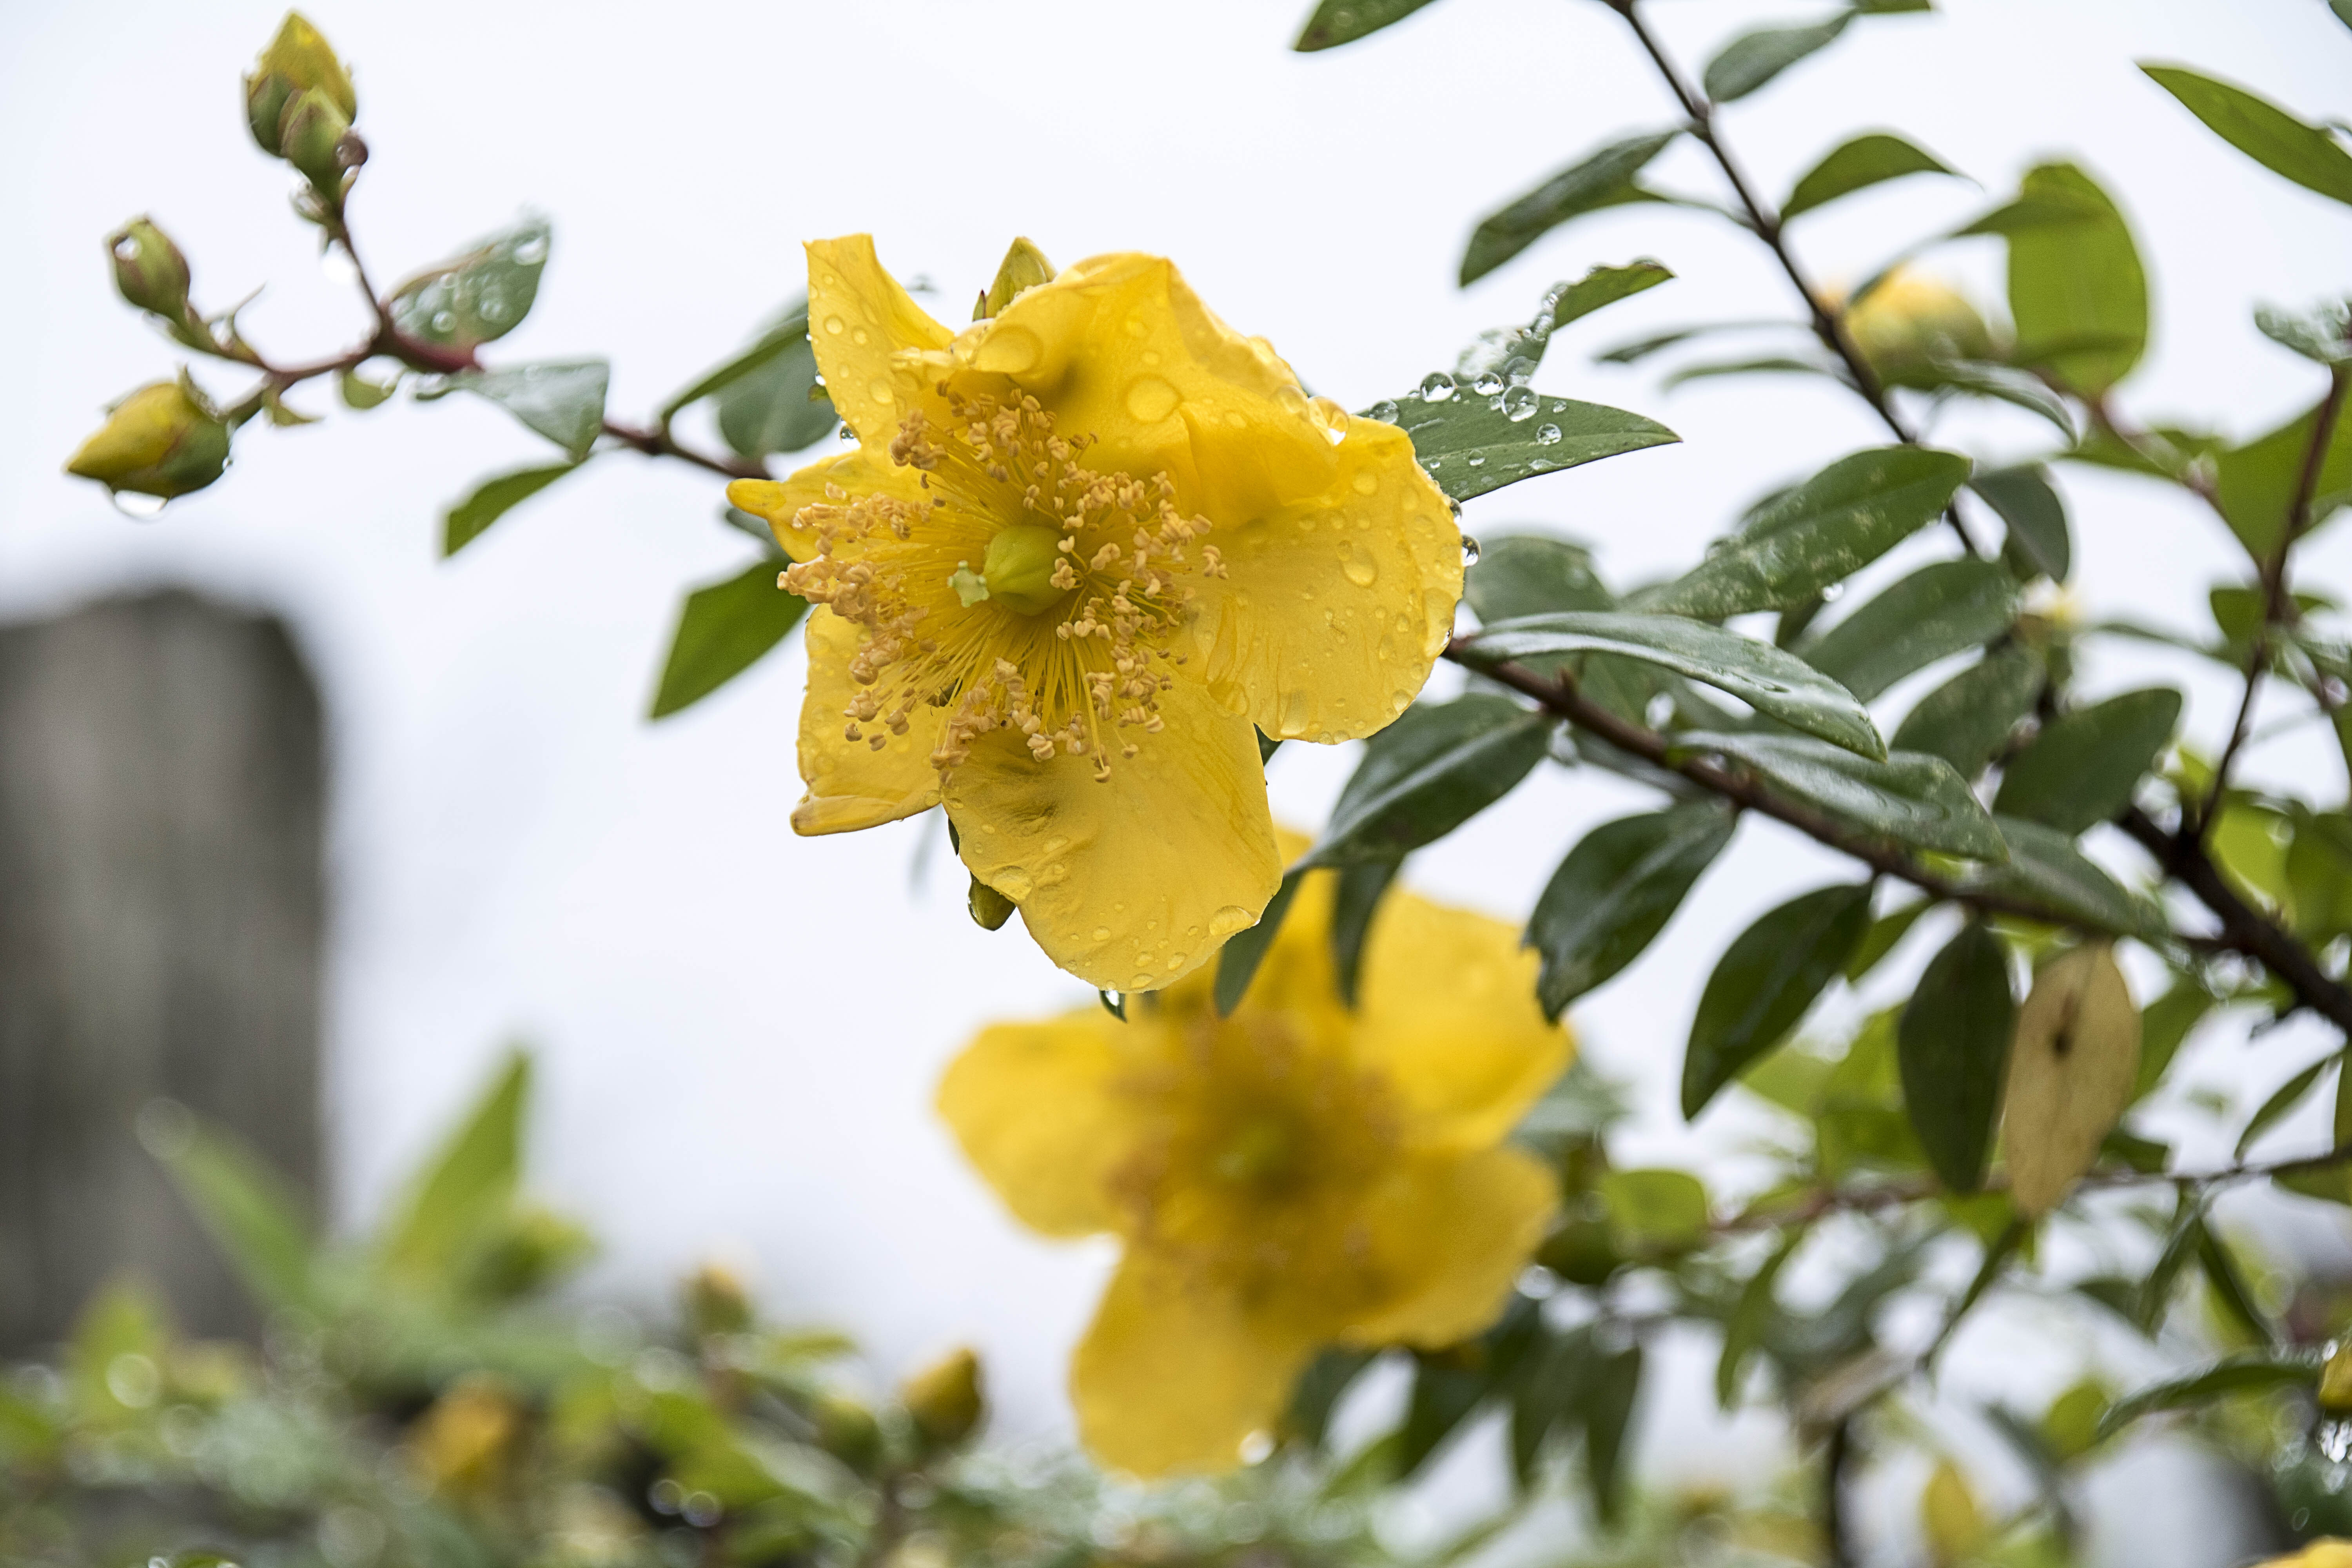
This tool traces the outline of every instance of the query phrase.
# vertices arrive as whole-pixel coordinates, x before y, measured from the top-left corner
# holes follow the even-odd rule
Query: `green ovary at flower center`
[[[989,599],[1022,615],[1039,615],[1054,608],[1068,598],[1069,591],[1052,581],[1062,554],[1058,548],[1064,533],[1056,529],[1031,524],[1017,524],[1002,529],[989,541],[982,568]]]
[[[1306,1153],[1301,1130],[1290,1118],[1274,1113],[1260,1113],[1242,1120],[1215,1146],[1208,1163],[1211,1173],[1221,1182],[1263,1193],[1273,1193],[1291,1186],[1302,1175]]]

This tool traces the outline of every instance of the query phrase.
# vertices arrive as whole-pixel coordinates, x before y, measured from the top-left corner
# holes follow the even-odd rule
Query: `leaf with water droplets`
[[[1292,47],[1298,52],[1314,52],[1353,42],[1405,18],[1432,0],[1321,0]]]
[[[1576,283],[1558,285],[1552,292],[1549,325],[1554,331],[1596,310],[1669,280],[1675,276],[1666,267],[1654,259],[1643,258],[1622,266],[1596,266]]]
[[[773,453],[799,451],[827,436],[838,423],[837,415],[822,384],[808,336],[805,301],[795,299],[744,352],[707,374],[664,405],[662,419],[702,397],[715,397],[719,433],[737,455],[756,460]]]
[[[1397,400],[1382,416],[1404,429],[1413,443],[1417,458],[1448,497],[1463,501],[1526,479],[1621,454],[1679,441],[1675,432],[1637,414],[1608,406],[1540,395],[1525,386],[1500,388],[1492,396],[1456,387],[1448,376],[1443,383]]]
[[[2008,852],[1993,822],[1957,773],[1942,759],[1915,752],[1894,752],[1884,761],[1874,761],[1809,737],[1749,733],[1686,732],[1674,737],[1676,754],[1715,753],[1746,766],[1782,790],[1865,829],[1916,847],[1982,860],[2004,860]]]
[[[734,576],[697,589],[686,598],[649,717],[662,719],[701,700],[754,664],[774,647],[801,619],[807,602],[778,586],[777,562],[765,558]]]
[[[575,462],[583,459],[602,430],[610,366],[603,358],[564,362],[548,362],[491,371],[466,371],[449,379],[452,389],[471,391],[502,405],[525,426],[558,444],[572,455]]]
[[[532,307],[550,247],[551,229],[546,220],[535,216],[478,243],[466,253],[403,282],[385,304],[394,328],[403,337],[462,353],[507,334],[519,325]]]
[[[2007,764],[1994,807],[2001,813],[2042,822],[2070,835],[2081,833],[2120,812],[2174,733],[2182,710],[2182,697],[2175,690],[2158,688],[2123,693],[2053,721]]]
[[[1473,693],[1444,704],[1418,704],[1369,741],[1362,762],[1341,793],[1322,837],[1299,865],[1337,866],[1365,860],[1393,858],[1444,836],[1509,792],[1545,755],[1552,721],[1497,694]]]
[[[2094,930],[2163,942],[2169,934],[2162,910],[2146,898],[2127,892],[2108,874],[2079,852],[2067,835],[2036,822],[1998,815],[1993,820],[2011,853],[2005,864],[1982,868],[1969,882],[1969,890],[1996,891],[2032,899]]]
[[[1895,750],[1919,752],[1941,757],[1964,777],[1973,779],[2003,747],[2011,732],[2032,712],[2045,673],[2040,654],[2013,642],[1991,653],[1921,699],[1897,729],[1891,743]]]
[[[1489,626],[1466,646],[1472,659],[1523,660],[1570,653],[1598,652],[1617,655],[1659,666],[1733,694],[1758,710],[1799,730],[1873,759],[1885,756],[1885,745],[1860,703],[1844,689],[1795,655],[1723,627],[1678,616],[1603,612],[1570,612],[1532,616]]]
[[[2020,593],[2015,578],[2001,565],[1975,557],[1931,564],[1895,584],[1801,648],[1804,660],[1864,701],[1873,700],[1905,678],[1939,659],[1990,642],[2011,626],[2020,606]]]
[[[1928,173],[1952,175],[1957,173],[1903,137],[1874,132],[1851,139],[1829,153],[1799,180],[1781,207],[1782,222],[1863,189],[1910,174]]]
[[[1483,219],[1475,230],[1460,267],[1460,282],[1465,286],[1510,259],[1549,230],[1579,216],[1610,206],[1660,199],[1634,184],[1634,176],[1683,132],[1679,128],[1624,139],[1599,149],[1583,160],[1554,174],[1541,185]]]

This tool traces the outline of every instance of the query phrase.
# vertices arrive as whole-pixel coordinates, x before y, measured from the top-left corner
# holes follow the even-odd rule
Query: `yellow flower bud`
[[[203,489],[217,479],[226,468],[230,447],[230,428],[204,406],[183,382],[160,382],[136,391],[111,409],[107,423],[83,444],[66,465],[67,472],[105,484],[111,490],[135,492],[167,500]]]
[[[898,1390],[899,1398],[928,1447],[948,1447],[971,1435],[980,1426],[985,1412],[981,1366],[975,1352],[964,1346],[908,1378]]]
[[[1026,237],[1017,237],[1011,245],[992,284],[978,302],[973,320],[992,318],[1001,313],[1018,295],[1030,288],[1053,280],[1055,268],[1040,249]]]
[[[881,1430],[874,1413],[861,1403],[842,1394],[828,1393],[816,1397],[813,1409],[818,1447],[861,1473],[873,1465],[881,1452]]]
[[[307,90],[319,89],[340,112],[347,125],[357,114],[356,96],[349,74],[321,34],[302,15],[289,11],[274,38],[258,58],[256,73],[245,79],[249,125],[256,142],[268,153],[281,154],[281,132],[287,102]]]
[[[741,1332],[750,1328],[755,1316],[747,1288],[740,1277],[721,1264],[709,1262],[688,1279],[684,1288],[686,1310],[689,1327],[697,1336]]]
[[[1981,315],[1965,297],[1942,280],[1899,267],[1881,283],[1843,312],[1843,327],[1860,354],[1883,379],[1895,381],[1927,369],[1934,361],[1985,360],[1995,353],[1990,332]]]
[[[421,1416],[410,1441],[410,1452],[417,1469],[431,1489],[443,1493],[479,1491],[494,1486],[521,1433],[525,1413],[503,1382],[487,1373],[470,1373],[450,1385]]]
[[[2352,1343],[2339,1343],[2332,1351],[2323,1367],[2317,1391],[2317,1401],[2322,1410],[2332,1415],[2340,1416],[2352,1412]]]
[[[172,240],[145,216],[130,222],[107,238],[119,290],[127,303],[175,322],[186,318],[191,276],[186,260]]]
[[[344,137],[351,128],[350,119],[327,93],[314,87],[287,100],[279,129],[279,149],[286,160],[321,191],[338,192],[345,167],[341,155]]]

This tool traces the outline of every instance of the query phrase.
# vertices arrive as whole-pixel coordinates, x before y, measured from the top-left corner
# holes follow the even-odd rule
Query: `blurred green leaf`
[[[2352,935],[2352,812],[2313,813],[2306,810],[2296,814],[2294,838],[2288,848],[2284,868],[2292,922],[2296,933],[2316,947],[2338,936]]]
[[[1971,395],[2009,403],[2045,419],[2070,445],[2078,437],[2072,414],[2064,400],[2033,374],[2006,364],[1981,360],[1932,359],[1916,368],[1890,377],[1895,384],[1929,391]]]
[[[1857,571],[1940,515],[1969,469],[1969,459],[1955,454],[1907,447],[1864,450],[1838,460],[1806,481],[1774,497],[1692,572],[1661,587],[1633,596],[1633,606],[1650,613],[1676,614],[1710,621],[1753,610],[1775,609],[1805,598]]]
[[[2141,63],[2141,70],[2182,103],[2212,132],[2249,157],[2284,178],[2352,206],[2352,157],[2327,131],[2305,123],[2271,102],[2242,89],[2184,68]]]
[[[1613,456],[1679,441],[1673,431],[1641,416],[1624,410],[1538,395],[1528,386],[1511,386],[1489,396],[1445,383],[1434,397],[1422,391],[1368,410],[1369,416],[1402,426],[1412,440],[1416,458],[1450,498],[1465,501],[1526,479]]]
[[[2206,1405],[2237,1394],[2316,1383],[2325,1351],[2319,1346],[2253,1352],[2227,1356],[2194,1372],[2151,1384],[2116,1401],[2100,1420],[2095,1433],[2098,1442],[2112,1437],[2147,1415]]]
[[[2314,1089],[2326,1071],[2340,1063],[2340,1052],[2331,1052],[2290,1077],[2263,1101],[2243,1127],[2234,1147],[2233,1159],[2242,1162],[2257,1141],[2282,1119],[2294,1110]]]
[[[1697,801],[1659,812],[1622,818],[1592,829],[1564,858],[1537,901],[1525,939],[1541,956],[1537,994],[1547,1016],[1556,1018],[1570,1002],[1613,976],[1642,952],[1664,926],[1702,872],[1729,842],[1737,823],[1732,814],[1713,801]]]
[[[1590,550],[1580,544],[1536,535],[1514,535],[1483,541],[1481,556],[1465,574],[1465,597],[1483,626],[1544,614],[1576,611],[1606,611],[1614,608],[1614,599],[1595,573]]]
[[[1957,174],[1938,160],[1904,138],[1882,132],[1855,136],[1829,153],[1799,180],[1781,207],[1782,222],[1869,186],[1915,174]]]
[[[1762,1341],[1768,1324],[1778,1310],[1776,1286],[1779,1275],[1807,1234],[1801,1226],[1793,1228],[1745,1284],[1726,1326],[1715,1376],[1715,1388],[1719,1408],[1728,1413],[1738,1401],[1741,1375],[1747,1361]]]
[[[2130,230],[2103,190],[2080,168],[2063,163],[2040,165],[2024,175],[2021,197],[2077,215],[2069,220],[2040,223],[2009,229],[2008,296],[2017,340],[2011,357],[2019,366],[2041,370],[2079,395],[2095,397],[2121,380],[2138,363],[2145,350],[2149,321],[2146,279]]]
[[[1584,1407],[1586,1471],[1596,1510],[1604,1523],[1614,1524],[1622,1515],[1624,1505],[1623,1461],[1626,1439],[1638,1395],[1643,1363],[1642,1343],[1634,1340],[1617,1349],[1598,1351],[1589,1375]]]
[[[2020,593],[2015,580],[2006,569],[1985,560],[1969,558],[1930,564],[1897,582],[1801,649],[1804,660],[1864,701],[1873,700],[1906,677],[1939,659],[1990,641],[2011,627],[2020,606]]]
[[[452,556],[479,536],[514,507],[580,467],[580,463],[572,462],[520,470],[486,480],[445,516],[442,552],[444,559]]]
[[[466,1118],[418,1174],[380,1235],[376,1248],[386,1269],[421,1285],[445,1285],[513,1204],[520,1178],[522,1124],[530,1090],[530,1063],[524,1052],[513,1050]]]
[[[2127,893],[2105,872],[2081,854],[2066,833],[2030,820],[1997,816],[1994,819],[2011,853],[2006,864],[1980,868],[1969,880],[1970,889],[2000,891],[2032,899],[2097,929],[2161,942],[2168,935],[2162,910],[2146,899]]]
[[[2324,403],[2260,437],[2220,453],[2213,470],[2218,502],[2231,530],[2256,563],[2266,563],[2284,534],[2299,491],[2301,478]],[[2339,417],[2334,424],[2310,497],[2309,522],[2302,537],[2306,539],[2352,499],[2352,418]]]
[[[1444,704],[1417,704],[1368,742],[1361,763],[1342,790],[1322,837],[1300,863],[1303,868],[1393,858],[1444,836],[1507,794],[1543,758],[1552,726],[1550,720],[1499,695],[1475,692]]]
[[[1910,845],[1982,860],[2002,860],[2007,853],[1993,823],[1957,773],[1943,759],[1918,752],[1893,752],[1885,762],[1874,762],[1807,737],[1693,731],[1673,737],[1677,753],[1714,752],[1745,765],[1787,793],[1864,828]]]
[[[1576,1422],[1586,1399],[1594,1357],[1590,1326],[1581,1326],[1549,1339],[1528,1358],[1513,1385],[1510,1429],[1514,1478],[1523,1491],[1533,1483],[1545,1443],[1555,1432]]]
[[[1628,138],[1608,145],[1550,177],[1544,184],[1483,219],[1474,232],[1461,264],[1459,280],[1465,287],[1509,260],[1551,229],[1577,216],[1610,206],[1656,199],[1635,184],[1635,175],[1683,132],[1677,128]]]
[[[1783,723],[1867,757],[1884,757],[1885,744],[1866,713],[1846,690],[1792,654],[1719,626],[1675,616],[1569,612],[1502,622],[1488,627],[1466,646],[1473,660],[1535,660],[1572,653],[1603,653],[1654,664],[1729,692]]]
[[[198,1125],[184,1137],[154,1141],[153,1151],[180,1193],[256,1304],[268,1310],[310,1305],[314,1288],[310,1222],[298,1195],[247,1149],[222,1132]]]
[[[1738,36],[1718,52],[1706,66],[1702,79],[1706,94],[1718,104],[1732,102],[1762,88],[1783,71],[1838,39],[1857,13],[1845,9],[1816,24],[1760,29]]]
[[[1429,4],[1431,0],[1320,0],[1292,47],[1298,52],[1314,52],[1358,40],[1399,21]]]
[[[1324,1445],[1333,1412],[1354,1381],[1370,1365],[1375,1356],[1370,1351],[1332,1349],[1322,1351],[1298,1377],[1282,1425],[1284,1434],[1318,1449]]]
[[[2182,705],[2179,693],[2168,689],[2148,689],[2122,694],[2063,716],[2049,724],[2008,763],[1993,807],[2000,814],[2042,822],[2069,835],[2080,833],[2120,812],[2176,731]]]
[[[2014,642],[1995,650],[1923,698],[1897,729],[1891,743],[1893,750],[1923,752],[1942,758],[1964,778],[1973,778],[2001,748],[2014,731],[2033,710],[2044,679],[2043,662],[2032,649]]]
[[[2249,1339],[2263,1344],[2276,1345],[2278,1333],[2260,1306],[2231,1249],[2209,1224],[2203,1226],[2198,1247],[2198,1261],[2219,1310]]]
[[[1490,1378],[1484,1366],[1465,1364],[1457,1352],[1419,1352],[1414,1355],[1415,1371],[1402,1431],[1398,1479],[1410,1478],[1444,1445],[1490,1391]]]
[[[1990,1150],[2015,1011],[2006,951],[1998,938],[1973,920],[1929,963],[1897,1026],[1898,1054],[1906,1114],[1941,1182],[1953,1192],[1974,1192],[1979,1188]]]
[[[1870,924],[1872,883],[1822,888],[1781,905],[1761,916],[1729,944],[1705,984],[1690,1030],[1682,1077],[1681,1105],[1685,1120],[1695,1120],[1720,1089],[1788,1035],[1832,978],[1839,976]]]
[[[575,464],[585,458],[603,428],[610,365],[604,359],[551,362],[490,371],[466,371],[449,379],[452,390],[469,390],[499,405],[527,427],[571,453]]]
[[[1978,472],[1972,476],[1969,486],[2001,518],[2009,532],[2003,558],[2028,570],[2020,575],[2039,573],[2062,584],[2071,572],[2071,539],[2063,504],[2042,465],[2028,465]]]
[[[1897,907],[1872,921],[1843,965],[1842,974],[1851,984],[1858,984],[1903,940],[1921,915],[1935,906],[1933,900],[1923,898]]]
[[[1607,1206],[1609,1222],[1620,1250],[1628,1253],[1654,1253],[1686,1250],[1705,1243],[1709,1230],[1711,1209],[1707,1190],[1698,1177],[1680,1169],[1608,1170],[1599,1177],[1599,1189]]]
[[[1213,991],[1214,1005],[1219,1016],[1228,1016],[1239,1005],[1264,958],[1277,935],[1306,872],[1303,868],[1295,868],[1286,873],[1255,924],[1229,937],[1220,951]]]
[[[656,414],[656,422],[667,426],[682,409],[716,394],[768,365],[796,345],[808,342],[806,301],[797,298],[748,347],[717,365],[663,403]]]
[[[777,562],[762,559],[734,576],[697,588],[686,597],[648,718],[659,720],[692,705],[741,673],[776,647],[806,612],[806,601],[779,587]]]
[[[1329,937],[1337,988],[1343,1004],[1352,1009],[1358,1005],[1364,945],[1381,901],[1402,866],[1402,859],[1361,861],[1341,868],[1335,880]]]
[[[1549,320],[1553,331],[1599,310],[1672,279],[1675,274],[1657,261],[1643,258],[1622,266],[1595,266],[1578,282],[1559,286],[1553,291]]]
[[[2194,980],[2180,979],[2142,1010],[2142,1054],[2132,1096],[2135,1102],[2154,1090],[2182,1044],[2216,1005],[2214,997]]]
[[[2332,367],[2352,362],[2352,301],[2330,300],[2306,312],[2296,313],[2272,307],[2259,307],[2254,314],[2258,329],[2267,337],[2309,360]]]
[[[531,216],[511,228],[488,237],[464,254],[410,279],[394,290],[386,306],[395,330],[404,337],[461,353],[501,337],[520,324],[533,305],[549,250],[551,232],[546,220]]]
[[[345,405],[356,411],[367,411],[379,406],[394,395],[397,389],[398,377],[389,384],[372,383],[361,376],[356,369],[346,369],[338,379],[339,393]]]
[[[1659,384],[1667,391],[1697,380],[1758,374],[1781,374],[1819,375],[1845,384],[1845,374],[1836,363],[1822,358],[1802,358],[1784,353],[1681,365],[1664,376]]]

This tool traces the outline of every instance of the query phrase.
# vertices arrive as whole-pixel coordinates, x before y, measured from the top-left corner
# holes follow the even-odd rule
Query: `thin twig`
[[[1851,1416],[1833,1425],[1828,1435],[1823,1465],[1822,1514],[1826,1561],[1831,1568],[1853,1568],[1856,1562],[1844,1499],[1845,1473],[1853,1458]]]

